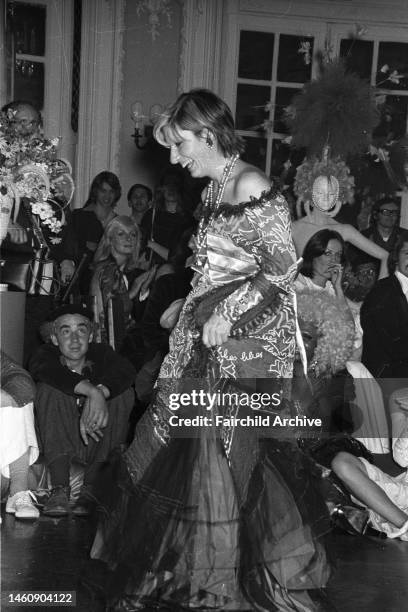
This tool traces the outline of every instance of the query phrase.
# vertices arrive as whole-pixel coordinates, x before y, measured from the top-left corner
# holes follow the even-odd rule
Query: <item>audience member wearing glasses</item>
[[[372,209],[371,220],[370,226],[361,233],[376,244],[389,252],[393,250],[400,232],[399,224],[400,210],[400,204],[398,199],[391,196],[385,196],[375,202]]]

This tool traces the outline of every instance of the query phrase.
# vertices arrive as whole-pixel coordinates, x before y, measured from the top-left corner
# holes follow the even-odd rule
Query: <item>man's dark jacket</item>
[[[362,362],[376,379],[404,378],[408,379],[408,301],[402,290],[401,285],[397,277],[393,274],[388,277],[377,282],[366,298],[362,306],[360,314],[361,324],[363,331],[363,345]],[[399,384],[392,385],[397,388]]]

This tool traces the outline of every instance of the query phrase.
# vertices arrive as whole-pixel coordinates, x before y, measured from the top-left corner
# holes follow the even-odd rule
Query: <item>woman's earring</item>
[[[210,136],[207,136],[206,140],[206,144],[209,149],[212,149],[214,145],[214,143]]]

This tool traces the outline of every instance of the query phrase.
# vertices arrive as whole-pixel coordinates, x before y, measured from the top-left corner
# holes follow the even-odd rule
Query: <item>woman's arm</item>
[[[147,243],[147,247],[154,251],[157,254],[163,259],[167,261],[169,253],[169,249],[163,246],[151,239],[149,239]]]
[[[350,225],[346,224],[341,224],[340,232],[345,240],[371,256],[381,260],[379,279],[384,278],[388,276],[388,270],[387,266],[388,258],[388,252],[361,234],[357,229]]]
[[[149,269],[143,272],[135,278],[129,290],[129,297],[132,301],[139,295],[143,295],[149,288],[151,284],[154,280],[157,269],[157,265],[154,265]]]

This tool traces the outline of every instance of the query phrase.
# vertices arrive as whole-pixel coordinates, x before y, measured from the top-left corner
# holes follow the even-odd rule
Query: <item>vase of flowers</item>
[[[15,129],[13,118],[14,111],[0,112],[0,189],[4,214],[2,218],[2,232],[7,231],[3,226],[6,222],[6,215],[11,199],[13,203],[13,210],[9,210],[9,219],[15,222],[21,205],[25,206],[30,214],[34,216],[36,224],[41,231],[45,229],[50,241],[55,244],[61,241],[60,234],[65,221],[64,210],[69,204],[72,198],[74,190],[74,185],[71,175],[71,168],[68,162],[57,158],[58,138],[47,139],[40,133],[29,137],[20,135]]]

